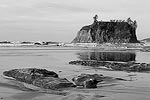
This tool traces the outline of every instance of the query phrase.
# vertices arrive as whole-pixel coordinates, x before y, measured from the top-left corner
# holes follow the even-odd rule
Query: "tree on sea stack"
[[[97,18],[98,20],[98,15],[96,15],[93,17],[94,21],[94,22],[98,22]]]

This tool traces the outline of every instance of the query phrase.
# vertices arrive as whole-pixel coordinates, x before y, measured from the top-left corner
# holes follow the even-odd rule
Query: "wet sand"
[[[76,54],[78,53],[85,52],[100,52],[102,51],[94,50],[86,50],[63,48],[65,49],[56,48],[52,48],[36,50],[34,49],[32,50],[27,48],[26,47],[24,51],[24,48],[13,48],[15,50],[13,50],[9,48],[2,48],[6,50],[0,50],[0,62],[1,60],[0,67],[0,75],[1,73],[0,82],[0,99],[3,100],[150,100],[150,77],[149,79],[150,74],[149,73],[145,73],[131,72],[130,73],[121,71],[110,71],[104,70],[97,68],[86,66],[69,65],[68,62],[72,60],[78,60],[80,56]],[[47,68],[45,69],[54,71],[59,74],[60,77],[68,78],[71,82],[72,77],[79,75],[82,73],[97,74],[102,74],[105,76],[109,76],[117,78],[122,78],[127,80],[129,81],[121,81],[111,80],[105,81],[102,83],[98,84],[98,88],[94,89],[75,88],[65,89],[62,93],[56,93],[55,91],[39,89],[39,88],[10,79],[7,79],[1,75],[3,71],[15,68],[34,68],[32,67],[39,68]],[[150,62],[149,57],[150,53],[142,52],[136,52],[136,55],[135,60],[138,62]],[[67,93],[64,97],[63,93]]]

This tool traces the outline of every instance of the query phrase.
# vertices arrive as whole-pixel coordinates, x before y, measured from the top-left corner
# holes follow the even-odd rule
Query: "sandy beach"
[[[51,48],[2,48],[0,51],[0,62],[1,60],[0,67],[1,80],[0,83],[0,98],[4,100],[148,100],[150,99],[149,94],[150,96],[150,84],[149,73],[130,72],[118,71],[113,71],[103,70],[97,67],[96,68],[88,66],[84,66],[70,65],[67,63],[72,60],[76,60],[80,59],[79,54],[86,52],[90,53],[91,52],[103,52],[105,51],[93,50],[88,50],[65,48],[49,47]],[[66,78],[71,81],[73,81],[71,79],[75,76],[82,74],[80,73],[97,74],[103,74],[104,76],[108,76],[118,78],[122,78],[127,80],[129,81],[107,80],[98,84],[98,88],[94,89],[74,88],[65,89],[61,91],[44,90],[34,86],[16,81],[3,76],[3,71],[9,70],[15,68],[43,68],[52,71],[54,71],[59,74],[60,77]],[[136,56],[135,58],[136,62],[146,62],[146,63],[150,62],[148,58],[149,58],[150,53],[146,52],[133,52],[137,55]]]

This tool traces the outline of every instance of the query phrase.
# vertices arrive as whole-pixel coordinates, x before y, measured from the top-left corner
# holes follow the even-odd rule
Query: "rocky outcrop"
[[[103,75],[99,74],[101,75],[96,74],[90,75],[92,74],[82,74],[78,76],[77,76],[72,79],[75,83],[77,86],[83,86],[85,88],[97,88],[97,83],[102,81],[102,79]]]
[[[125,79],[119,78],[115,78],[107,76],[103,76],[102,74],[82,74],[78,76],[76,76],[72,79],[75,83],[77,87],[90,88],[97,88],[98,82],[100,86],[101,84],[101,82],[108,81],[108,82],[117,80],[122,81],[128,81]]]
[[[7,71],[4,71],[3,74],[8,77],[14,78],[16,80],[20,82],[22,82],[36,86],[41,88],[41,90],[46,90],[46,91],[42,91],[45,92],[48,90],[46,89],[50,89],[51,91],[52,92],[48,91],[48,93],[50,93],[60,95],[67,95],[67,92],[63,92],[64,88],[74,87],[89,88],[97,88],[97,85],[102,85],[101,82],[106,82],[106,81],[111,83],[111,82],[116,80],[127,81],[126,79],[119,78],[115,78],[107,76],[103,76],[102,74],[83,74],[73,77],[72,80],[75,84],[75,85],[71,82],[69,81],[65,78],[59,78],[57,74],[55,72],[46,70],[45,69],[27,68],[25,69],[15,69]],[[8,79],[10,78],[5,78]],[[99,83],[101,84],[98,84]]]
[[[140,40],[140,42],[149,43],[150,43],[150,38],[148,38]]]
[[[76,37],[75,38],[72,42],[73,43],[107,43],[105,42],[110,43],[139,43],[138,39],[137,41],[136,31],[137,25],[136,21],[132,21],[129,17],[127,21],[114,21],[112,20],[108,22],[106,21],[97,21],[97,19],[94,19],[94,23],[91,25],[86,26],[82,27],[80,31],[78,32]]]
[[[58,90],[63,88],[74,87],[75,85],[71,82],[69,81],[65,78],[60,78],[59,79],[58,74],[54,73],[56,72],[45,70],[47,69],[41,69],[31,68],[28,68],[24,69],[15,69],[3,72],[4,75],[8,77],[11,77],[19,81],[34,85],[35,86],[46,89]]]
[[[74,43],[92,43],[92,39],[91,34],[89,30],[89,26],[86,26],[84,27],[78,32],[76,38],[71,42]]]
[[[100,67],[104,68],[104,67],[111,70],[121,71],[136,72],[149,72],[150,70],[150,64],[144,63],[127,62],[126,63],[118,62],[114,62],[100,61],[91,61],[93,60],[82,61],[76,60],[78,61],[72,61],[68,63],[71,64],[78,65],[89,66],[96,67]]]

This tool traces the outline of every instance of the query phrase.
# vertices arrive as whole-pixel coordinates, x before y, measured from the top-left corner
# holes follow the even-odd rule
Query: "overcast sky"
[[[98,20],[123,19],[122,20],[129,18],[130,16],[132,20],[137,20],[138,26],[137,31],[137,35],[138,39],[141,39],[150,37],[150,30],[149,26],[150,22],[150,0],[0,0],[0,41],[8,40],[9,41],[41,41],[39,40],[46,41],[57,41],[68,42],[72,41],[75,36],[82,26],[90,24],[93,22],[93,16],[96,14],[100,15]]]

